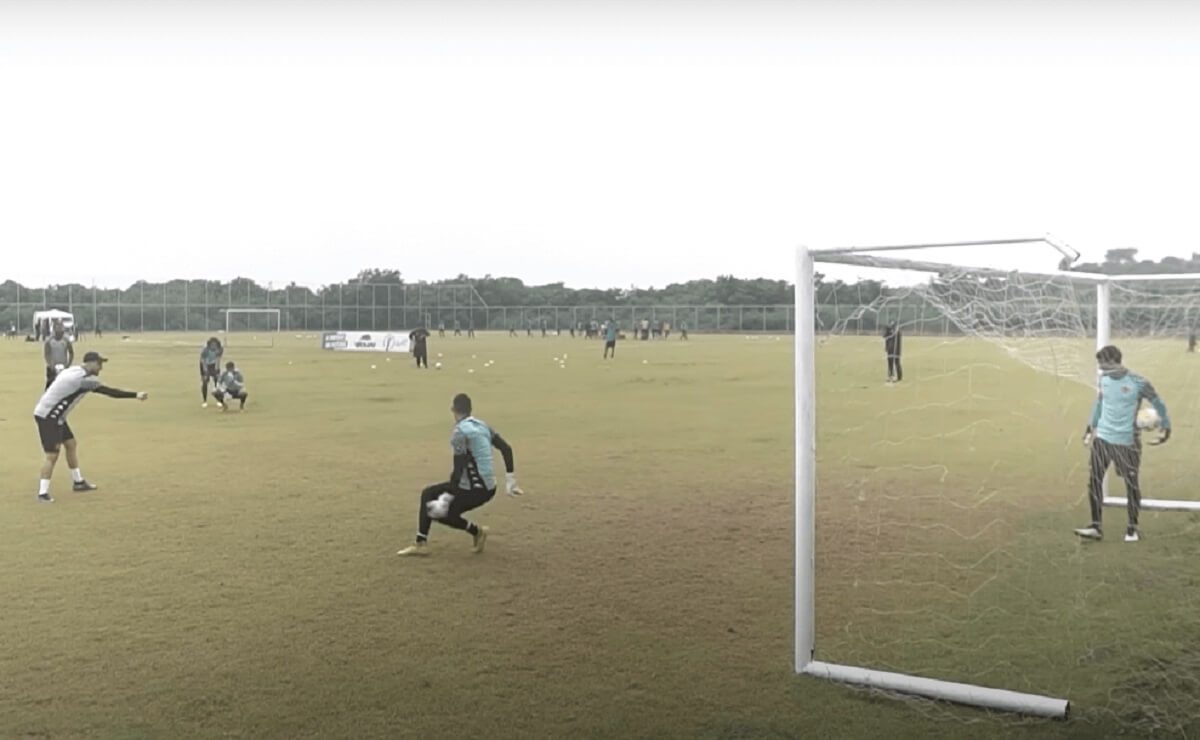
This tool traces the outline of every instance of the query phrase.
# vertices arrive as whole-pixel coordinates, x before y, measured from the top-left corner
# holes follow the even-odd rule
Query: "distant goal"
[[[223,310],[225,317],[225,345],[239,347],[274,347],[281,330],[281,311],[277,309],[231,309]]]

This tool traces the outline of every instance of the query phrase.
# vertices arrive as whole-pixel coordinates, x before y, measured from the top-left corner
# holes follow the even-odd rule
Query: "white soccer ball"
[[[436,499],[432,500],[427,503],[427,512],[430,517],[434,519],[442,519],[447,515],[454,495],[447,493],[443,493]]]
[[[436,362],[435,365],[435,369],[439,369],[438,370],[442,369],[442,363],[440,362]]]
[[[1147,406],[1140,409],[1137,414],[1136,424],[1139,429],[1147,430],[1158,428],[1161,422],[1159,415],[1155,408],[1151,406]]]
[[[374,363],[373,365],[372,363],[371,368],[373,370],[377,369],[377,367]]]

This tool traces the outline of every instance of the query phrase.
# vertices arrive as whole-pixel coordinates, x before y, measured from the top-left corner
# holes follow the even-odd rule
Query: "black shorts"
[[[60,420],[43,418],[35,415],[35,421],[44,452],[49,453],[57,453],[64,442],[75,438],[68,424],[63,420],[60,424]]]
[[[605,345],[606,349],[610,348],[615,349],[616,341],[614,340],[608,340]]]
[[[202,362],[200,364],[200,372],[202,381],[206,381],[209,379],[216,381],[219,379],[220,374],[218,365],[214,364],[206,364]]]

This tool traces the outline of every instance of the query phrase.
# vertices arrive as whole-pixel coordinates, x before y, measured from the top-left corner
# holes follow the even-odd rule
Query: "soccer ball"
[[[442,369],[442,363],[440,362],[436,362],[435,365],[435,369],[439,369],[438,370]]]
[[[443,493],[436,499],[429,501],[426,506],[428,515],[433,519],[442,519],[448,514],[451,502],[453,501],[453,495],[448,493]]]
[[[1158,428],[1161,421],[1158,413],[1151,405],[1140,409],[1137,414],[1136,421],[1137,428],[1144,430],[1148,430]]]

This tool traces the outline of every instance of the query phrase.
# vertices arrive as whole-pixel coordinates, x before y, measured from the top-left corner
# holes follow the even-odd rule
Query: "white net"
[[[817,309],[817,655],[820,660],[1071,699],[1076,720],[1101,735],[1125,731],[1200,732],[1200,651],[1190,637],[1199,621],[1200,593],[1195,584],[1200,516],[1175,512],[1141,512],[1142,542],[1124,544],[1125,510],[1106,509],[1104,541],[1083,543],[1071,531],[1088,523],[1088,452],[1079,441],[1095,397],[1096,285],[1053,276],[1056,256],[1033,247],[1021,255],[1008,248],[1000,255],[1027,267],[1018,273],[991,254],[959,255],[945,250],[903,255],[912,261],[956,261],[991,270],[952,268],[934,272],[818,264]],[[1188,336],[1200,313],[1200,281],[1112,285],[1111,334],[1131,370],[1150,379],[1168,404],[1176,429],[1172,444],[1146,448],[1142,465],[1143,497],[1191,500],[1188,428],[1195,415],[1200,353],[1187,352]],[[1003,721],[935,704],[914,701],[912,707],[957,721]],[[899,366],[888,362],[884,336],[890,323],[900,328]],[[1124,496],[1121,480],[1111,476],[1112,494]]]

